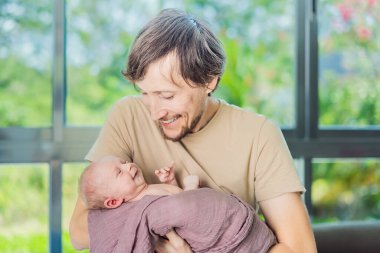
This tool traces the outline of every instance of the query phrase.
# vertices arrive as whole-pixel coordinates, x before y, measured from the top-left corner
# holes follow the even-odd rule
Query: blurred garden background
[[[123,96],[136,93],[133,87],[121,75],[131,42],[139,29],[162,8],[174,7],[186,10],[207,21],[223,43],[227,57],[226,70],[215,96],[222,98],[231,103],[265,115],[274,120],[284,129],[293,129],[296,124],[296,26],[296,1],[244,0],[237,2],[222,0],[184,0],[180,1],[146,0],[133,1],[117,0],[110,1],[102,0],[90,1],[66,0],[66,69],[67,73],[66,106],[66,124],[73,127],[100,126],[112,104]],[[380,2],[375,0],[322,0],[318,2],[319,88],[319,128],[372,129],[380,127],[380,8]],[[0,5],[0,128],[52,128],[53,23],[53,1],[43,0],[1,0]],[[313,223],[380,219],[380,159],[371,157],[358,159],[338,158],[313,158],[312,183],[311,191],[313,208],[309,210]],[[49,164],[0,164],[0,252],[47,252],[48,234],[48,196]],[[63,164],[63,203],[62,220],[63,252],[75,252],[68,240],[68,223],[75,203],[78,177],[86,164],[80,162]]]

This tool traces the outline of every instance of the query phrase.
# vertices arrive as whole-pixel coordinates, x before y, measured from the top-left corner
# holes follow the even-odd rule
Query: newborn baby
[[[141,171],[136,164],[125,162],[115,157],[106,157],[87,167],[80,178],[80,193],[89,208],[99,210],[89,210],[89,220],[90,252],[113,252],[117,253],[136,252],[146,253],[154,251],[155,245],[160,236],[163,237],[173,229],[188,243],[194,252],[267,252],[271,246],[275,244],[276,240],[271,230],[259,218],[251,207],[234,195],[229,195],[207,188],[197,189],[199,184],[199,178],[195,176],[189,176],[184,179],[185,191],[178,187],[174,174],[173,165],[156,170],[155,174],[163,184],[147,184]]]

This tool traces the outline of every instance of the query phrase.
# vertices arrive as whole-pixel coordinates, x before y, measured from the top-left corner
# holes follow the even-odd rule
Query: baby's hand
[[[174,169],[174,162],[171,162],[173,163],[169,166],[168,166],[155,170],[155,174],[162,183],[170,184],[174,182],[176,179],[175,180]]]

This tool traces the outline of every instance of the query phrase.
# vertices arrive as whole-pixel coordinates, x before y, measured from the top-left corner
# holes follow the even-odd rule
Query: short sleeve
[[[305,189],[301,183],[294,166],[294,162],[281,131],[272,121],[266,120],[261,127],[257,148],[253,150],[256,154],[255,182],[255,198],[257,202],[268,199],[290,192],[305,192]]]
[[[95,142],[85,157],[86,160],[91,161],[96,161],[105,156],[110,155],[116,156],[128,161],[131,161],[132,153],[131,145],[132,141],[128,128],[128,122],[132,122],[133,116],[130,109],[131,104],[125,103],[121,100],[114,105],[109,113],[106,121],[102,127],[100,132]]]

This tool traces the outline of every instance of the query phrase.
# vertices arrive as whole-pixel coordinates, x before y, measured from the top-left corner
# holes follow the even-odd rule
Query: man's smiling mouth
[[[179,117],[180,116],[178,116],[165,120],[162,119],[159,121],[165,125],[171,124],[172,123],[176,121]]]

